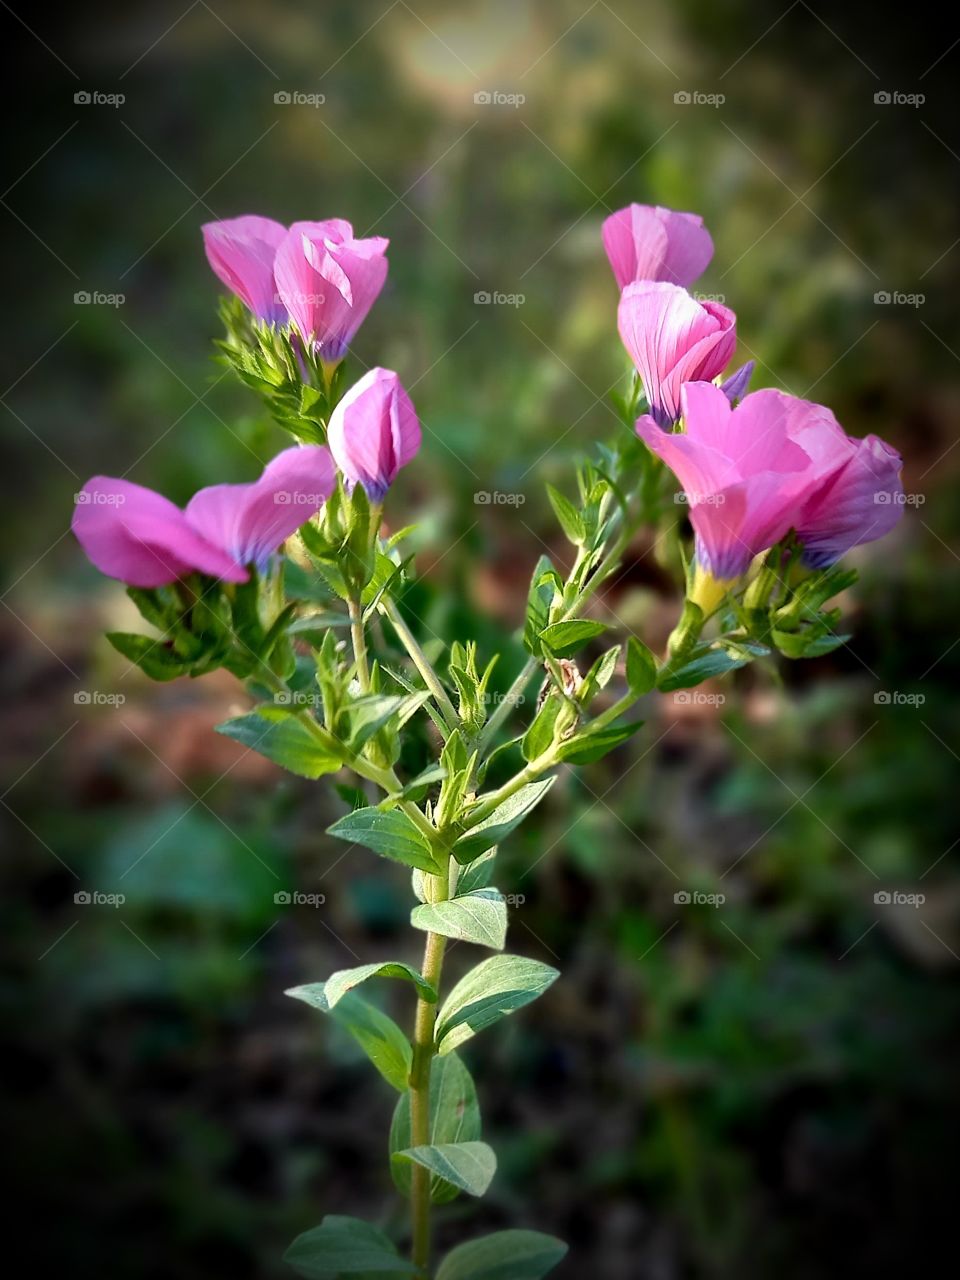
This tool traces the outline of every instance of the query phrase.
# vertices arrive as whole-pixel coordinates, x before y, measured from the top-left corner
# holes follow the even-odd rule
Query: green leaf
[[[662,672],[657,686],[662,693],[697,685],[712,677],[724,674],[748,664],[756,656],[747,652],[732,654],[721,648],[709,649],[677,670],[671,671],[667,668]]]
[[[526,785],[496,808],[492,814],[463,835],[455,843],[451,850],[459,863],[468,863],[492,846],[501,843],[520,823],[547,793],[555,781],[554,776]]]
[[[442,764],[429,766],[405,784],[400,792],[394,798],[418,802],[424,797],[431,786],[437,782],[442,782],[446,776],[446,771]]]
[[[560,760],[577,765],[592,763],[601,759],[636,733],[646,722],[639,720],[616,726],[611,726],[593,731],[588,730],[562,745],[559,751]]]
[[[479,1139],[481,1132],[481,1120],[475,1085],[469,1072],[457,1054],[452,1053],[433,1061],[430,1077],[430,1143],[435,1146],[453,1143],[464,1143]],[[411,1147],[412,1138],[409,1091],[397,1101],[390,1132],[390,1155]],[[439,1176],[431,1179],[431,1198],[436,1203],[448,1203],[459,1194],[459,1188]],[[391,1162],[391,1172],[398,1191],[409,1198],[411,1182],[411,1167],[408,1161]]]
[[[551,693],[545,699],[522,740],[521,751],[524,758],[528,762],[535,759],[550,747],[553,741],[555,725],[560,711],[564,705],[564,699],[556,693]]]
[[[314,732],[300,716],[281,707],[264,706],[251,713],[224,722],[216,726],[216,731],[244,745],[298,776],[313,779],[340,769],[344,763],[344,757],[338,753],[333,739],[317,724]]]
[[[632,635],[627,642],[626,667],[627,682],[632,693],[638,697],[650,692],[656,686],[658,666],[655,656],[649,648]]]
[[[457,883],[457,895],[465,895],[479,889],[488,887],[491,882],[498,848],[494,846],[465,866],[460,868]]]
[[[584,678],[576,694],[576,699],[582,706],[587,707],[600,690],[606,687],[614,673],[620,652],[620,646],[616,645],[596,659]]]
[[[453,987],[438,1015],[436,1033],[437,1050],[439,1054],[449,1053],[475,1034],[536,999],[559,977],[558,971],[538,961],[516,956],[493,956],[480,963]]]
[[[359,751],[374,734],[396,717],[400,721],[408,718],[431,697],[428,691],[405,696],[369,694],[356,698],[349,704],[346,711],[349,728],[348,742],[352,751]]]
[[[195,664],[194,660],[185,660],[163,641],[157,638],[131,633],[107,632],[106,639],[117,651],[136,665],[150,678],[159,681],[169,681],[190,673]]]
[[[328,833],[346,841],[362,845],[381,855],[409,866],[433,873],[438,873],[438,866],[429,846],[411,819],[399,809],[384,810],[368,806],[346,815],[328,828]]]
[[[445,901],[415,907],[411,914],[411,924],[418,929],[502,951],[505,944],[507,925],[506,903],[497,889],[487,887],[479,889]]]
[[[812,629],[795,632],[787,632],[774,629],[771,633],[771,638],[779,651],[786,657],[791,659],[820,657],[827,654],[847,643],[851,637],[847,635],[839,635],[831,633],[818,634]]]
[[[436,1280],[540,1280],[566,1256],[569,1247],[557,1238],[537,1232],[522,1230],[505,1230],[455,1247],[443,1260],[436,1274]]]
[[[298,1236],[285,1253],[284,1259],[291,1267],[309,1280],[334,1280],[339,1276],[364,1275],[418,1275],[418,1268],[398,1255],[396,1248],[386,1235],[373,1225],[354,1218],[329,1215],[324,1217],[319,1226]]]
[[[540,633],[540,643],[556,657],[569,657],[577,652],[593,639],[605,633],[608,627],[600,621],[585,619],[575,619],[551,624]]]
[[[348,991],[376,976],[409,980],[416,988],[419,996],[430,1003],[436,1003],[438,996],[433,986],[425,980],[417,970],[402,962],[384,962],[363,965],[355,968],[338,971],[330,976],[324,985],[326,1001],[330,1009],[334,1008]]]
[[[395,1152],[391,1158],[392,1162],[407,1162],[419,1164],[436,1176],[475,1197],[480,1197],[485,1193],[496,1171],[497,1164],[494,1152],[486,1143],[475,1141],[415,1147]]]
[[[541,556],[534,570],[528,597],[523,636],[523,642],[528,651],[536,655],[542,653],[539,638],[541,632],[548,622],[550,609],[556,595],[562,593],[563,587],[560,578],[548,557]]]
[[[400,1092],[407,1091],[412,1061],[412,1048],[407,1038],[393,1020],[355,993],[349,992],[341,997],[333,1008],[326,999],[324,983],[300,985],[284,993],[328,1014],[354,1038],[383,1077]]]
[[[579,512],[569,500],[552,486],[547,484],[547,491],[548,497],[559,522],[568,540],[575,545],[579,546],[583,543],[585,536],[584,522]]]

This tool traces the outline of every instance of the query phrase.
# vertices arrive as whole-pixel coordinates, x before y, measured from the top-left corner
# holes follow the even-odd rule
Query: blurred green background
[[[564,980],[469,1052],[501,1170],[487,1199],[441,1211],[442,1243],[507,1224],[558,1232],[573,1246],[557,1277],[900,1276],[951,1234],[957,1141],[958,881],[956,869],[957,480],[957,151],[954,33],[900,13],[886,24],[874,6],[692,2],[250,3],[129,3],[68,12],[6,5],[0,18],[19,78],[6,77],[4,431],[3,721],[7,1140],[20,1197],[43,1216],[29,1268],[86,1277],[281,1278],[286,1241],[333,1210],[401,1229],[384,1161],[390,1091],[347,1044],[281,991],[381,954],[414,959],[405,875],[323,835],[343,806],[330,789],[288,778],[211,731],[244,697],[228,678],[151,687],[109,650],[100,633],[133,621],[123,590],[94,574],[67,533],[73,495],[90,473],[125,474],[183,501],[200,484],[250,477],[284,441],[210,357],[218,289],[201,253],[200,223],[254,210],[284,220],[338,216],[391,239],[389,284],[356,341],[359,360],[399,370],[425,422],[425,449],[391,494],[390,523],[423,522],[413,605],[425,629],[505,648],[502,681],[517,661],[512,639],[536,556],[564,554],[543,496],[544,480],[569,488],[575,455],[619,429],[606,397],[627,372],[615,327],[616,291],[599,242],[603,216],[634,199],[702,212],[717,253],[699,288],[733,305],[756,381],[829,403],[852,434],[880,433],[903,451],[909,507],[892,537],[851,557],[864,577],[845,604],[854,640],[827,659],[777,671],[758,665],[694,703],[654,696],[636,746],[563,781],[502,855],[501,890],[524,897],[513,914],[512,947],[558,965]],[[656,646],[676,617],[677,597],[647,544],[638,540],[602,608]],[[724,893],[722,907],[677,904],[675,893]],[[75,901],[76,893],[125,894],[123,906]],[[882,893],[923,894],[921,907],[874,901]],[[284,905],[276,893],[322,894],[321,905]],[[74,302],[79,292],[124,296],[122,304]],[[322,105],[275,100],[275,94],[324,95]],[[477,304],[478,292],[514,295],[513,303]]]

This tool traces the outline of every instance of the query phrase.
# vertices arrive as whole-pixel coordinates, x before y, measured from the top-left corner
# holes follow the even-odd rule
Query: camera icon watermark
[[[912,307],[916,309],[924,305],[926,300],[925,294],[893,290],[879,290],[874,293],[873,300],[875,305],[888,305]]]
[[[926,96],[922,93],[907,93],[897,90],[891,91],[876,91],[873,96],[874,105],[902,105],[916,108],[923,105],[926,101]]]
[[[673,93],[673,101],[675,105],[685,105],[708,106],[718,108],[724,104],[727,97],[721,93],[706,93],[696,90],[691,91],[681,90]]]
[[[74,704],[80,706],[102,706],[119,707],[124,705],[126,701],[126,695],[119,693],[109,693],[96,690],[77,690],[73,696]]]
[[[676,691],[673,695],[673,701],[675,705],[686,706],[707,706],[714,707],[723,706],[727,699],[723,693],[712,693],[699,689]]]
[[[280,90],[273,93],[273,101],[275,105],[284,105],[305,106],[317,108],[326,104],[326,96],[322,93],[308,93],[297,90]]]
[[[122,93],[107,93],[97,90],[89,91],[85,89],[74,92],[73,99],[74,104],[79,105],[108,106],[117,109],[126,102],[126,96]]]
[[[718,908],[726,903],[726,895],[722,893],[708,893],[698,890],[677,890],[673,896],[673,900],[676,905],[706,905]]]
[[[74,293],[73,298],[74,305],[91,306],[109,306],[117,308],[125,304],[126,298],[123,293],[109,293],[98,291],[81,290]]]
[[[526,298],[523,293],[508,293],[500,291],[493,291],[481,290],[475,292],[473,296],[474,305],[484,305],[507,306],[517,308],[525,304]]]
[[[107,893],[97,890],[90,891],[86,890],[81,890],[74,893],[73,900],[76,905],[110,906],[116,908],[122,906],[126,901],[126,896],[122,893]]]
[[[513,506],[518,507],[524,505],[526,501],[525,494],[516,492],[486,491],[478,491],[474,493],[473,500],[475,505]]]
[[[874,494],[874,505],[890,505],[919,507],[925,505],[926,495],[917,493],[907,493],[898,491],[879,491]]]
[[[875,905],[909,906],[918,908],[926,902],[926,896],[922,893],[910,893],[898,890],[877,890],[872,897]]]
[[[509,106],[517,108],[523,105],[527,101],[525,93],[505,92],[498,90],[482,90],[473,93],[473,100],[475,105]]]
[[[73,495],[75,505],[82,506],[112,506],[119,507],[125,504],[126,498],[124,494],[103,492],[95,490],[82,490]]]
[[[921,693],[908,693],[897,690],[890,691],[882,690],[874,693],[873,698],[874,704],[880,706],[904,706],[916,708],[922,707],[926,701],[926,695]]]

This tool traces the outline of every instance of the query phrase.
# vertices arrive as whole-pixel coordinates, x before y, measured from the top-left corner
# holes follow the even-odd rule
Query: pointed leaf
[[[538,961],[516,956],[493,956],[480,963],[455,985],[441,1009],[437,1019],[436,1040],[439,1055],[448,1053],[478,1032],[534,1000],[547,989],[559,975],[558,971]]]
[[[568,540],[575,545],[581,545],[585,537],[584,521],[580,513],[569,500],[552,486],[547,484],[547,491],[548,497],[559,522]]]
[[[494,846],[465,866],[460,868],[457,884],[457,896],[468,894],[476,890],[489,887],[493,874],[498,846]]]
[[[592,732],[588,730],[562,745],[559,751],[560,758],[563,762],[579,765],[595,762],[601,759],[636,733],[646,722],[639,720],[616,726],[609,726]]]
[[[417,906],[411,913],[411,922],[416,928],[501,951],[505,944],[507,925],[507,913],[505,901],[499,891],[489,887],[475,890],[449,900]]]
[[[433,1060],[430,1077],[430,1145],[470,1142],[479,1139],[481,1134],[481,1120],[475,1085],[469,1072],[456,1053]],[[410,1111],[410,1096],[408,1091],[398,1100],[390,1130],[390,1154],[407,1149],[412,1143]],[[435,1203],[447,1203],[459,1194],[459,1188],[440,1177],[433,1177],[431,1184],[431,1197]],[[411,1167],[408,1161],[391,1162],[391,1172],[398,1190],[409,1197],[411,1182]]]
[[[393,1020],[355,993],[347,992],[332,1009],[326,998],[323,983],[300,985],[287,990],[286,994],[328,1014],[354,1038],[383,1077],[400,1092],[407,1091],[412,1061],[412,1048],[407,1038]]]
[[[567,621],[556,622],[544,628],[540,635],[541,644],[556,657],[569,657],[577,652],[593,639],[608,631],[607,625],[599,621],[586,619],[576,619]]]
[[[635,637],[631,636],[627,644],[626,667],[627,681],[633,694],[638,697],[647,693],[655,687],[658,673],[658,665],[655,657],[649,648]]]
[[[340,770],[345,760],[338,752],[334,741],[318,724],[313,731],[301,717],[281,707],[265,706],[252,713],[231,719],[216,726],[216,731],[259,753],[289,771],[305,778],[313,779]]]
[[[522,1230],[506,1230],[457,1246],[445,1257],[436,1274],[436,1280],[540,1280],[564,1258],[569,1247],[557,1238],[537,1232]]]
[[[328,828],[328,833],[346,841],[363,845],[384,856],[412,867],[434,873],[439,871],[432,851],[411,819],[399,809],[383,810],[376,807],[365,807],[346,815]]]
[[[418,971],[404,962],[388,962],[367,964],[355,968],[338,971],[330,976],[324,985],[326,1001],[330,1009],[334,1008],[348,991],[376,976],[409,980],[416,988],[419,996],[430,1003],[435,1003],[438,997],[435,988],[424,979]]]
[[[452,851],[458,862],[467,864],[491,846],[501,843],[511,833],[546,794],[555,781],[554,776],[526,785],[496,808],[493,813],[476,826],[470,829],[455,842]]]
[[[284,1260],[295,1270],[310,1280],[334,1280],[337,1276],[368,1275],[418,1275],[418,1268],[398,1255],[396,1248],[386,1235],[373,1225],[354,1218],[327,1215],[319,1226],[297,1237],[284,1255]]]
[[[489,1186],[496,1171],[496,1155],[486,1143],[475,1141],[415,1147],[393,1153],[392,1162],[407,1162],[419,1164],[455,1187],[477,1197],[482,1196]]]

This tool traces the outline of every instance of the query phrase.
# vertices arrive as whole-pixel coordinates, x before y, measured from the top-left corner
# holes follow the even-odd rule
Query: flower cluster
[[[902,514],[901,459],[895,450],[874,435],[858,440],[847,435],[828,408],[772,389],[744,395],[753,368],[750,363],[716,387],[737,345],[735,313],[717,301],[699,301],[686,290],[712,258],[712,240],[696,215],[633,205],[610,216],[604,224],[604,244],[621,293],[618,315],[620,334],[646,392],[648,412],[635,423],[638,434],[675,474],[685,492],[696,537],[696,567],[690,598],[709,612],[744,575],[754,559],[793,531],[802,546],[802,563],[818,570],[832,565],[851,547],[883,537]]]
[[[899,455],[876,437],[849,438],[827,408],[774,390],[748,392],[752,363],[724,376],[736,348],[736,318],[726,306],[687,292],[713,256],[712,239],[696,215],[633,204],[606,219],[602,238],[621,292],[618,329],[637,369],[618,438],[578,467],[576,501],[548,486],[549,499],[573,551],[569,573],[543,555],[532,572],[513,683],[504,691],[491,684],[498,655],[481,655],[476,639],[451,638],[434,666],[402,606],[413,560],[397,548],[411,529],[381,536],[381,508],[391,485],[422,445],[418,415],[396,372],[375,367],[347,388],[345,352],[386,281],[386,239],[358,239],[343,219],[283,225],[255,215],[209,224],[202,230],[209,263],[234,296],[220,307],[227,331],[220,356],[299,443],[277,454],[254,482],[202,488],[182,509],[161,495],[121,478],[94,476],[77,496],[72,530],[95,567],[128,585],[128,595],[157,634],[110,633],[110,643],[151,678],[163,681],[225,669],[246,682],[251,708],[217,726],[218,731],[304,780],[349,771],[378,797],[340,786],[350,805],[327,834],[408,868],[414,897],[410,925],[426,935],[421,967],[391,957],[361,964],[287,992],[346,1029],[398,1096],[390,1132],[390,1173],[410,1205],[410,1262],[379,1227],[337,1214],[297,1238],[285,1256],[302,1276],[368,1275],[542,1278],[564,1257],[566,1245],[539,1232],[508,1230],[459,1244],[431,1270],[431,1204],[484,1194],[496,1173],[496,1154],[482,1139],[478,1093],[459,1050],[483,1030],[544,994],[559,974],[548,963],[504,953],[512,896],[493,887],[497,848],[546,798],[561,768],[592,764],[622,747],[644,724],[627,713],[650,692],[684,689],[777,652],[791,659],[825,654],[846,640],[835,632],[840,610],[823,607],[857,577],[835,563],[849,548],[887,533],[902,512]],[[603,647],[611,626],[595,606],[641,527],[664,526],[671,515],[671,471],[683,488],[695,536],[683,610],[661,660],[637,636]],[[356,989],[384,978],[399,980],[417,1000],[411,1036]],[[447,939],[493,951],[445,993],[442,972]],[[522,733],[509,734],[506,722],[527,706],[533,711]],[[404,779],[397,770],[412,760],[421,771]],[[578,658],[593,646],[593,661],[582,670]]]

